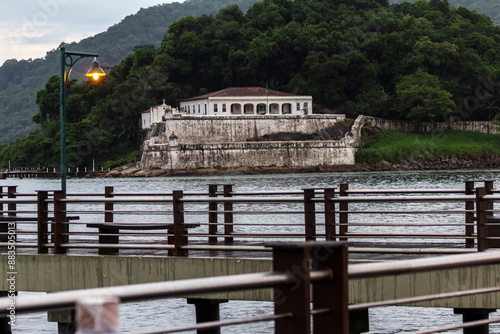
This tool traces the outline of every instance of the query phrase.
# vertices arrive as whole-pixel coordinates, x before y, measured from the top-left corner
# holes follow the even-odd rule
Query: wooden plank
[[[162,229],[173,230],[174,228],[174,224],[137,224],[129,223],[131,224],[123,223],[90,223],[85,226],[92,228],[103,228],[111,230],[158,230]],[[187,228],[195,228],[200,226],[200,224],[183,224]]]

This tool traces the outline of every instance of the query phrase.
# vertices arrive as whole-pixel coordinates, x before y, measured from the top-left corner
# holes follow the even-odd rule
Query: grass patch
[[[482,134],[484,133],[450,130],[444,132],[435,134],[425,133],[409,133],[397,131],[379,131],[376,139],[371,136],[367,137],[367,140],[362,139],[363,143],[356,154],[356,161],[359,163],[373,164],[383,160],[393,163],[399,163],[406,160],[414,160],[418,161],[429,160],[434,160],[440,157],[465,158],[471,159],[489,155],[500,154],[500,135]]]

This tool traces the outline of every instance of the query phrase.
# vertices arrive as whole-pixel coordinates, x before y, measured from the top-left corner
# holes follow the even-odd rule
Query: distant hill
[[[490,17],[495,25],[500,25],[500,0],[448,0],[449,4],[456,8],[464,7],[472,11],[476,11],[477,13],[486,15]],[[389,0],[390,3],[415,2],[415,0]]]
[[[257,0],[187,0],[182,3],[173,3],[155,6],[140,10],[136,14],[127,16],[119,23],[111,27],[107,31],[77,42],[66,44],[66,50],[95,52],[100,55],[99,59],[102,65],[109,66],[114,66],[134,50],[135,46],[150,44],[158,47],[167,31],[170,24],[182,17],[190,15],[196,17],[204,14],[215,15],[220,9],[232,4],[237,4],[243,12]],[[37,127],[32,121],[32,116],[38,112],[38,107],[35,102],[37,91],[41,89],[50,77],[55,74],[59,74],[59,50],[51,50],[42,58],[31,60],[7,60],[0,68],[0,145],[24,136]],[[81,61],[75,66],[70,79],[78,78],[79,74],[87,70],[88,65]]]

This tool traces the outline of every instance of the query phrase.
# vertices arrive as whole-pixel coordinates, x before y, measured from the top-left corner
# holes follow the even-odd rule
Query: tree
[[[444,120],[444,117],[453,113],[454,102],[452,100],[452,95],[441,87],[438,77],[427,73],[420,69],[413,74],[404,76],[396,86],[396,95],[399,102],[400,111],[405,118],[414,121],[429,121]]]
[[[45,85],[45,88],[37,92],[36,97],[36,103],[39,107],[39,113],[33,116],[32,121],[43,126],[51,121],[59,119],[60,103],[60,81],[59,76],[53,75],[49,79]]]

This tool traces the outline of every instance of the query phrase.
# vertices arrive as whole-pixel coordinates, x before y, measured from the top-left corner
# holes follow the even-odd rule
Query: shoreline
[[[500,169],[500,155],[493,155],[487,157],[472,159],[445,157],[440,157],[434,160],[408,160],[398,163],[393,163],[386,161],[381,161],[374,164],[358,163],[351,165],[334,165],[330,166],[324,165],[298,168],[273,166],[259,167],[215,168],[202,168],[194,170],[166,170],[158,168],[150,169],[143,169],[136,167],[137,163],[130,164],[118,167],[110,171],[80,172],[75,175],[68,174],[66,178],[115,178],[124,177],[129,178],[152,177],[174,177],[207,176],[255,175],[278,174],[319,173],[338,172],[366,172],[389,171],[434,170],[461,170]],[[43,173],[36,175],[36,171],[31,172],[27,171],[24,177],[59,178],[59,173]],[[9,179],[8,175],[0,173],[0,179]]]
[[[130,166],[118,168],[106,173],[94,176],[97,177],[156,177],[161,176],[165,177],[186,176],[223,175],[254,175],[271,174],[306,173],[347,172],[365,172],[388,171],[429,170],[447,170],[470,169],[489,169],[500,168],[500,154],[482,159],[461,159],[449,157],[441,157],[435,160],[408,160],[394,164],[387,161],[381,161],[375,164],[370,164],[359,163],[352,165],[340,165],[328,166],[324,165],[318,166],[298,168],[273,166],[263,167],[214,168],[205,168],[193,170],[182,170],[142,169]]]

